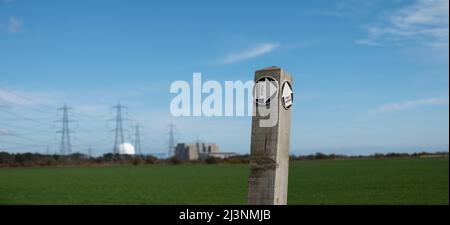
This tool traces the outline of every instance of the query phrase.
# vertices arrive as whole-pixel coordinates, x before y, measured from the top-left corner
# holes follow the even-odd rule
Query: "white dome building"
[[[119,145],[119,154],[124,155],[135,155],[135,149],[133,145],[129,143],[124,143]]]

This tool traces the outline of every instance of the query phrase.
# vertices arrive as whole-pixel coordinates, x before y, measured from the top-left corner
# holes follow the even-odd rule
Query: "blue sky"
[[[291,151],[296,154],[308,154],[316,152],[351,154],[369,154],[377,152],[399,151],[403,152],[449,150],[449,77],[448,50],[449,4],[447,0],[423,0],[261,1],[54,1],[0,0],[0,110],[0,143],[10,151],[45,151],[47,144],[52,151],[58,151],[58,136],[54,134],[58,129],[56,109],[66,102],[74,108],[74,148],[82,152],[91,144],[98,154],[112,150],[113,135],[108,133],[107,118],[113,118],[109,108],[119,101],[128,106],[129,123],[140,122],[144,128],[144,149],[147,153],[166,151],[168,123],[176,123],[179,141],[194,141],[197,137],[204,141],[218,143],[223,151],[249,152],[251,119],[247,117],[197,118],[173,118],[169,112],[169,104],[174,95],[169,93],[170,84],[177,80],[192,80],[192,72],[201,72],[204,80],[251,80],[255,70],[274,65],[284,68],[294,76],[295,101],[293,111]]]

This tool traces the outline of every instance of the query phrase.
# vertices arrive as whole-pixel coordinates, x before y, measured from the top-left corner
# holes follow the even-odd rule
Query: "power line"
[[[23,146],[14,146],[12,147],[8,146],[6,147],[0,146],[0,151],[5,150],[15,150],[19,149],[32,148],[40,148],[46,146],[46,145],[39,146],[33,145],[28,145]]]
[[[69,127],[69,123],[73,121],[68,119],[69,116],[67,112],[70,109],[64,105],[64,107],[60,108],[63,112],[62,119],[56,122],[62,122],[62,127],[60,131],[57,132],[61,134],[60,151],[63,155],[71,152],[73,146],[88,146],[92,144],[82,143],[77,145],[73,145],[70,133],[72,133]],[[24,95],[16,93],[0,86],[0,90],[4,92],[15,96],[27,101],[21,101],[21,103],[14,102],[4,99],[8,102],[20,107],[42,113],[53,114],[49,112],[54,110],[53,106],[41,103]],[[113,107],[116,111],[115,122],[116,120],[115,134],[114,147],[113,152],[118,153],[118,148],[120,144],[124,143],[124,134],[123,121],[127,119],[123,119],[123,111],[126,107],[119,103],[117,106]],[[14,113],[4,108],[0,108],[0,111],[10,115],[18,119],[8,118],[7,121],[17,121],[24,120],[39,124],[48,127],[54,127],[54,125],[43,122],[44,118],[33,118]],[[48,130],[40,129],[34,126],[29,128],[23,125],[9,124],[2,125],[3,126],[8,128],[8,130],[13,129],[40,132],[38,133],[49,132],[52,132]],[[134,138],[134,144],[138,154],[142,154],[141,138],[142,134],[141,125],[139,128],[135,129]],[[10,136],[40,144],[31,146],[41,146],[40,143],[46,143],[46,141],[42,141],[28,136],[20,132],[20,134],[15,134]],[[90,115],[82,113],[79,113],[80,119],[85,120],[106,117],[102,115]],[[97,132],[100,128],[89,126],[82,130],[80,132],[89,133]],[[150,148],[162,149],[158,147],[154,147],[152,140]],[[104,143],[104,141],[97,138],[95,142],[98,142]],[[161,139],[152,139],[157,142],[161,141]],[[33,103],[33,106],[29,106],[27,102]],[[103,144],[97,144],[93,146],[103,146]],[[37,108],[37,106],[43,107],[45,108]]]
[[[34,119],[22,116],[18,114],[13,113],[1,108],[0,107],[0,111],[1,111],[10,115],[12,115],[19,118],[30,121],[46,126],[48,126],[52,127],[52,125],[50,124],[45,123],[41,121]]]
[[[79,112],[78,112],[75,114],[82,116],[82,117],[93,118],[106,118],[109,116],[105,115],[90,115]]]
[[[35,127],[25,127],[14,125],[6,124],[2,123],[4,124],[0,124],[0,126],[8,127],[21,130],[33,131],[40,132],[44,132],[53,133],[53,131],[46,130],[34,128]]]
[[[106,146],[110,143],[104,143],[106,142],[100,143],[95,143],[94,141],[94,144],[90,143],[73,144],[72,143],[72,147],[78,147],[85,146],[83,147],[94,146]]]
[[[17,138],[29,141],[31,141],[39,143],[47,142],[49,141],[37,140],[39,139],[30,138],[25,136],[14,134],[9,134],[6,136],[11,136]]]
[[[16,118],[6,117],[8,118],[3,117],[1,118],[0,118],[1,120],[14,121],[22,121],[27,119],[20,118]],[[50,120],[54,118],[55,117],[46,117],[44,118],[34,118],[32,119],[39,120]]]
[[[18,94],[14,92],[3,87],[0,87],[0,89],[4,91],[9,93],[18,97],[34,103],[41,106],[48,108],[52,110],[54,110],[54,108],[52,106],[40,103],[30,98],[20,94]]]
[[[17,142],[7,141],[0,141],[0,149],[2,144],[6,144],[15,145],[19,147],[32,147],[41,146],[45,146],[48,144],[26,144]]]
[[[52,114],[52,115],[55,113],[50,113],[49,111],[45,111],[26,105],[15,102],[10,101],[4,98],[0,98],[3,100],[10,103],[11,104],[15,106],[20,106],[27,109],[32,110],[32,111],[46,114]]]

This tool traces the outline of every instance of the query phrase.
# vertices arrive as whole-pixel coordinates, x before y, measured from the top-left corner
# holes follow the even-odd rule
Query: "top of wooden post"
[[[257,72],[265,71],[276,70],[281,70],[281,68],[276,66],[273,66],[265,68],[258,70],[255,71]]]

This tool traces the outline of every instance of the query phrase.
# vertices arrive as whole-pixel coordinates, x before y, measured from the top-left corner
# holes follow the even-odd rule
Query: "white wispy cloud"
[[[23,26],[22,21],[15,17],[11,17],[6,21],[0,21],[0,32],[16,33],[17,33],[23,30]]]
[[[7,129],[3,128],[0,128],[0,136],[5,136],[10,135],[10,133]]]
[[[218,62],[222,64],[230,64],[258,57],[271,52],[278,48],[280,45],[276,43],[263,43],[255,47],[241,52],[235,53],[230,54],[219,60]]]
[[[368,37],[364,39],[356,41],[357,44],[377,45],[400,44],[407,41],[420,43],[434,47],[443,47],[448,48],[449,36],[449,0],[417,0],[411,5],[383,14],[383,19],[367,27]]]
[[[8,31],[12,33],[16,33],[22,30],[22,22],[18,19],[15,17],[10,17],[9,22],[7,26]]]
[[[421,99],[411,100],[395,103],[393,103],[382,105],[371,111],[371,114],[378,114],[409,109],[421,106],[444,105],[448,105],[449,103],[449,98],[447,97],[433,97],[435,98],[431,98]]]
[[[0,0],[0,4],[6,3],[5,4],[14,2],[14,0]]]
[[[339,1],[331,2],[326,6],[331,6],[330,8],[317,10],[312,11],[313,14],[328,16],[343,17],[353,17],[357,16],[366,15],[370,11],[374,9],[374,7],[378,5],[379,1],[367,0],[341,0]]]
[[[25,99],[18,96],[22,95],[22,93],[19,94],[21,95],[16,95],[11,92],[0,89],[0,107],[3,106],[16,105],[33,106],[36,104],[33,102],[28,101]],[[18,91],[13,92],[16,93],[18,93]]]

